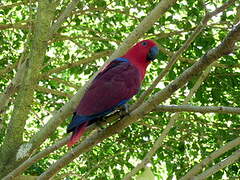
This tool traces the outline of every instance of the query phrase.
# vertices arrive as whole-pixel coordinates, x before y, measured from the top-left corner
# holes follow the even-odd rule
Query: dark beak
[[[159,54],[159,50],[157,46],[153,46],[150,50],[148,54],[147,55],[147,59],[148,61],[152,61],[152,60],[156,59],[157,55]]]

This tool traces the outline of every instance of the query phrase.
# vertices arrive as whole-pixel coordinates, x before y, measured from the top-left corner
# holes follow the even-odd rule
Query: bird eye
[[[145,46],[147,45],[147,41],[146,43],[145,41],[141,43],[144,47]]]

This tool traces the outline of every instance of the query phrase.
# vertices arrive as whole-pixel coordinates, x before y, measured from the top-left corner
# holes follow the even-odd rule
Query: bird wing
[[[116,107],[123,104],[138,92],[141,83],[140,76],[139,72],[137,68],[127,61],[114,60],[101,72],[95,78],[89,88],[86,92],[79,105],[76,110],[76,114],[79,115],[89,116],[104,113],[108,111],[112,111]]]

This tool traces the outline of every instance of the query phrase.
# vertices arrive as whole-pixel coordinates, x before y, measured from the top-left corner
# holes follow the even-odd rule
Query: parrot
[[[100,119],[116,110],[118,108],[122,107],[135,95],[139,92],[141,84],[144,78],[146,71],[147,66],[156,58],[159,52],[159,49],[156,42],[152,40],[142,40],[129,49],[124,55],[113,60],[101,71],[97,75],[93,80],[89,86],[73,114],[72,120],[67,129],[67,133],[73,132],[66,146],[70,147],[77,143],[84,132],[88,126],[100,120]]]

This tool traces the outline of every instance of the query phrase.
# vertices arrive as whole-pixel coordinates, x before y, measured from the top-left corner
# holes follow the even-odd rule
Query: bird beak
[[[157,46],[153,46],[153,48],[152,46],[148,54],[147,55],[147,59],[148,61],[152,61],[152,60],[156,59],[157,55],[159,54],[159,50]]]

